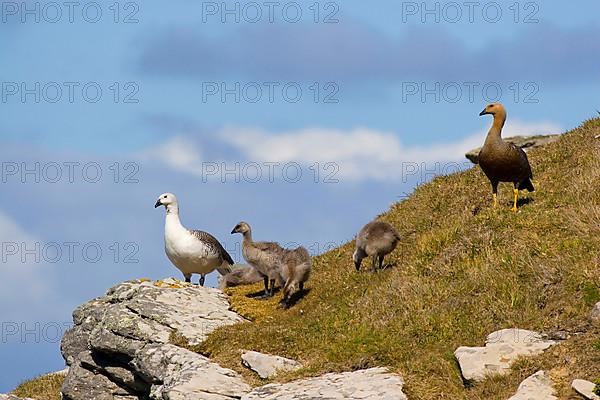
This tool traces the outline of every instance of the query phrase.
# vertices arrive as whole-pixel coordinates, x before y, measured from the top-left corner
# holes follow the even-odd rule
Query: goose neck
[[[243,242],[248,243],[252,243],[253,241],[252,236],[252,232],[249,230],[243,233]]]
[[[502,113],[494,114],[494,120],[492,126],[489,131],[485,142],[491,142],[501,140],[502,129],[503,129],[506,119],[506,114]]]

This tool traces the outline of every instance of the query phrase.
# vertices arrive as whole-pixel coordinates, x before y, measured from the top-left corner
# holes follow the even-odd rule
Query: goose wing
[[[272,242],[255,242],[254,245],[256,248],[262,251],[273,253],[279,252],[283,250],[283,248],[278,244],[280,243]]]
[[[509,147],[509,151],[513,154],[515,160],[518,166],[519,171],[523,173],[523,178],[533,178],[532,170],[526,153],[522,148],[512,143],[508,143]]]
[[[203,242],[210,250],[212,252],[218,255],[230,265],[234,265],[234,261],[230,255],[216,238],[210,234],[206,232],[197,230],[190,230],[190,233],[199,240]],[[221,272],[220,268],[218,272]],[[227,273],[230,271],[224,272]]]

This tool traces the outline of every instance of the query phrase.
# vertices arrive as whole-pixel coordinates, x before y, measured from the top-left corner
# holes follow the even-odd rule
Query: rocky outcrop
[[[61,351],[70,368],[62,390],[65,400],[112,399],[132,400],[141,399],[199,399],[222,400],[239,398],[251,389],[235,371],[222,368],[205,357],[170,343],[170,339],[175,335],[193,345],[203,342],[208,334],[218,327],[245,321],[229,309],[227,298],[219,290],[196,287],[170,279],[156,282],[127,282],[110,289],[106,296],[91,301],[78,308],[74,313],[74,327],[66,333],[61,344]]]
[[[559,399],[555,395],[555,391],[553,387],[551,379],[545,371],[539,371],[534,374],[523,381],[519,386],[516,394],[507,400],[555,400]]]
[[[518,136],[505,139],[505,141],[512,143],[522,148],[526,151],[533,148],[541,147],[554,142],[558,141],[562,135],[539,135],[535,136]],[[466,158],[475,164],[478,164],[480,149],[481,151],[481,147],[471,150],[465,154]]]
[[[0,394],[0,400],[34,400],[30,398],[20,398],[13,395],[7,394]]]
[[[80,306],[74,313],[74,327],[66,333],[61,344],[61,351],[69,367],[62,391],[64,400],[189,400],[278,399],[284,400],[317,399],[346,399],[401,400],[406,398],[402,392],[403,378],[382,368],[337,374],[331,374],[284,384],[267,385],[253,390],[236,372],[222,367],[205,357],[175,344],[183,341],[189,344],[200,344],[215,329],[221,326],[247,322],[229,309],[227,298],[219,290],[194,286],[169,279],[156,282],[141,281],[127,282],[110,289],[106,295]],[[264,377],[270,377],[278,371],[300,368],[298,362],[280,357],[247,351],[243,356],[244,362]]]
[[[390,373],[384,368],[372,368],[365,370],[343,373],[330,373],[320,377],[307,379],[284,384],[269,384],[256,389],[241,398],[244,400],[275,400],[338,399],[387,400],[406,400],[407,398],[402,391],[404,380],[398,375]]]
[[[594,394],[595,384],[591,382],[581,379],[577,379],[572,382],[572,387],[575,391],[586,399],[591,400],[600,400],[600,396]]]
[[[296,361],[278,356],[269,355],[253,351],[245,351],[242,355],[242,363],[247,367],[254,371],[263,379],[267,379],[273,377],[279,372],[288,371],[292,371],[300,368],[302,366]]]
[[[491,334],[487,336],[485,347],[459,347],[454,354],[459,364],[463,378],[467,381],[481,381],[490,375],[501,374],[508,372],[512,363],[520,356],[528,356],[538,354],[559,342],[552,340],[546,340],[538,333],[531,331],[519,329],[504,329]]]

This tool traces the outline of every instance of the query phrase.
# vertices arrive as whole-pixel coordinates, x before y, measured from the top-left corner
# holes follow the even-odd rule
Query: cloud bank
[[[148,41],[142,51],[138,63],[140,70],[148,74],[200,78],[238,78],[271,80],[278,79],[300,80],[403,81],[410,79],[422,79],[426,80],[506,82],[525,79],[539,83],[557,84],[598,80],[597,66],[600,62],[600,41],[590,39],[600,36],[600,28],[596,26],[563,28],[548,24],[536,24],[520,30],[509,39],[498,39],[481,48],[471,48],[449,32],[437,27],[410,27],[400,37],[394,38],[373,29],[363,23],[347,21],[339,24],[328,24],[307,28],[301,25],[282,26],[278,24],[245,26],[215,38],[206,37],[196,27],[171,27],[157,34]]]
[[[232,148],[238,156],[235,160],[242,159],[247,162],[268,163],[297,163],[303,166],[310,166],[316,163],[335,163],[338,169],[337,176],[345,181],[364,181],[393,182],[404,178],[403,171],[416,168],[424,168],[430,170],[438,168],[440,173],[455,171],[469,165],[464,156],[467,151],[482,145],[486,132],[476,132],[453,142],[438,142],[427,145],[410,146],[403,143],[397,135],[391,132],[384,132],[368,128],[357,128],[347,131],[338,129],[312,128],[281,132],[270,132],[262,129],[241,127],[228,127],[223,129],[215,136],[218,140]],[[140,153],[146,162],[157,162],[174,170],[200,176],[206,171],[201,163],[227,162],[232,160],[204,158],[195,140],[188,136],[175,136],[166,142]],[[562,128],[553,122],[530,122],[512,121],[505,127],[504,136],[545,134],[562,132]]]

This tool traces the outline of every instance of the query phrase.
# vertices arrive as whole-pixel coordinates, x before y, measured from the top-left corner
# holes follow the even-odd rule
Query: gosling
[[[262,275],[253,267],[249,265],[236,264],[231,268],[231,272],[219,278],[219,289],[224,290],[225,288],[246,285],[250,285],[259,282],[263,280]]]
[[[280,302],[280,306],[286,309],[290,307],[292,299],[295,294],[304,290],[304,285],[309,279],[311,272],[311,258],[309,253],[305,247],[299,247],[293,250],[286,250],[281,260],[281,280],[283,287],[283,297]]]
[[[264,299],[273,297],[275,282],[279,280],[281,275],[281,265],[280,260],[285,250],[277,243],[273,242],[254,242],[252,238],[252,231],[250,225],[245,222],[239,222],[233,229],[231,234],[239,233],[243,235],[242,246],[242,253],[246,262],[256,269],[263,279],[265,288],[264,293],[260,298]]]
[[[367,257],[372,257],[372,267],[374,272],[378,271],[377,262],[380,270],[383,265],[384,257],[393,251],[396,247],[400,239],[400,235],[394,227],[388,223],[381,221],[372,221],[363,227],[358,234],[356,241],[356,249],[353,255],[353,260],[357,271],[359,271],[361,266],[362,260]]]

